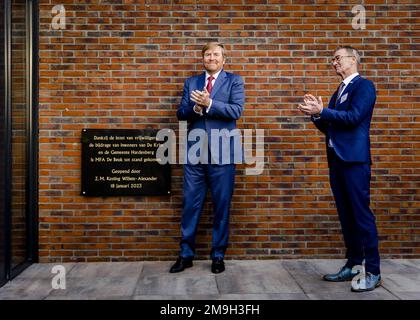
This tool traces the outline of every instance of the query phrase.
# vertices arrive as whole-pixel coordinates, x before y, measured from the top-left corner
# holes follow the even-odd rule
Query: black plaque
[[[82,196],[109,196],[170,195],[171,171],[170,164],[161,165],[156,158],[156,151],[163,142],[156,140],[157,130],[151,129],[82,129]]]

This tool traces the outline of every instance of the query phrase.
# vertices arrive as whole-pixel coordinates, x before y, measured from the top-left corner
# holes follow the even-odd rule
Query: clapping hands
[[[323,108],[323,104],[321,96],[317,98],[310,94],[305,94],[304,97],[304,104],[299,104],[298,109],[302,112],[307,115],[319,115]]]
[[[204,91],[196,90],[192,91],[190,97],[190,99],[198,105],[205,108],[210,106],[210,100],[209,96],[210,96],[209,92],[208,92],[205,87]]]

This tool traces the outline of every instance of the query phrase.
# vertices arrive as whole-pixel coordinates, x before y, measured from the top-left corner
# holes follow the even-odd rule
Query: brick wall
[[[229,57],[225,69],[239,74],[245,79],[246,107],[238,128],[265,129],[265,168],[263,174],[256,176],[244,175],[244,166],[239,166],[231,213],[230,242],[226,258],[242,259],[303,258],[343,258],[344,251],[340,228],[329,184],[323,137],[295,108],[305,92],[323,96],[325,104],[340,82],[328,61],[338,44],[352,44],[364,54],[361,74],[375,82],[378,97],[371,130],[373,159],[372,208],[376,215],[380,236],[380,250],[383,257],[420,258],[419,153],[419,42],[417,1],[365,1],[366,30],[352,28],[352,7],[360,2],[305,1],[185,0],[176,1],[128,0],[40,0],[40,195],[40,262],[71,261],[173,260],[178,252],[182,195],[182,165],[173,165],[172,195],[165,197],[81,197],[81,129],[86,128],[178,128],[176,114],[185,78],[201,72],[200,48],[207,40],[218,40],[226,43]],[[202,216],[197,238],[198,258],[208,258],[211,235],[211,205],[208,201]],[[66,30],[53,30],[51,8],[60,3],[66,8]]]

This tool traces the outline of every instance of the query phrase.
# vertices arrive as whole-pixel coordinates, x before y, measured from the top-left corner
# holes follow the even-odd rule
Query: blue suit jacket
[[[178,120],[188,121],[188,131],[187,150],[196,155],[202,157],[201,161],[207,158],[208,163],[223,164],[241,163],[242,159],[241,136],[239,131],[236,127],[236,120],[239,119],[243,111],[245,99],[244,90],[244,82],[240,76],[222,70],[216,80],[211,93],[212,104],[208,113],[204,112],[201,116],[193,110],[195,104],[190,98],[192,90],[203,90],[205,83],[205,73],[188,78],[184,83],[183,96],[177,114]],[[198,138],[198,135],[194,135],[194,129],[199,129],[196,133],[205,132],[208,140],[204,141],[203,137]],[[191,162],[191,158],[188,157],[188,163],[197,164]]]
[[[328,108],[324,108],[319,119],[311,118],[318,129],[322,131],[326,136],[326,142],[327,144],[330,137],[336,153],[343,161],[350,162],[371,163],[370,145],[369,130],[374,106],[376,99],[376,93],[374,85],[372,81],[357,76],[347,85],[336,104],[337,90],[333,95],[329,103]]]

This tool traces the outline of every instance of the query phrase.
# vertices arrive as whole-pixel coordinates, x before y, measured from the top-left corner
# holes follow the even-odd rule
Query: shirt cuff
[[[323,109],[322,109],[320,113],[317,115],[312,115],[312,117],[314,120],[318,120],[322,117],[321,116]]]
[[[212,105],[212,99],[210,99],[210,103],[208,107],[206,109],[205,107],[205,112],[208,113],[209,112]]]

